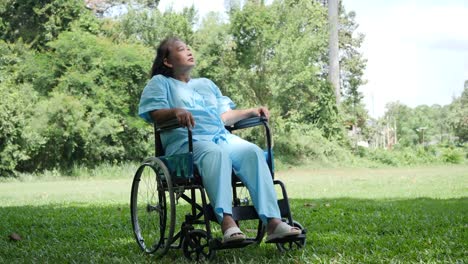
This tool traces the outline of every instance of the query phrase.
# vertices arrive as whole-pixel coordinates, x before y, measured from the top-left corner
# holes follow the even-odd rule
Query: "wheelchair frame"
[[[155,157],[146,158],[138,169],[133,180],[131,192],[130,206],[132,226],[136,241],[142,251],[146,253],[162,256],[170,249],[182,249],[186,258],[192,260],[213,259],[217,250],[243,247],[261,242],[265,234],[265,228],[252,205],[242,205],[242,201],[238,197],[238,188],[245,188],[244,184],[238,180],[234,173],[232,182],[233,194],[233,204],[232,217],[238,224],[245,220],[258,220],[257,233],[255,238],[250,238],[238,243],[222,243],[219,238],[214,238],[211,230],[210,221],[217,222],[213,209],[207,200],[201,178],[193,167],[192,155],[193,151],[192,131],[187,128],[189,151],[183,158],[185,163],[190,162],[189,169],[183,171],[177,170],[184,177],[176,177],[174,171],[170,170],[171,164],[165,158],[160,137],[160,133],[181,127],[176,120],[171,120],[161,125],[154,125],[155,145]],[[282,198],[278,202],[282,219],[290,225],[301,229],[303,233],[298,236],[288,237],[269,241],[266,243],[275,243],[280,252],[303,248],[306,241],[306,230],[297,222],[293,220],[285,187],[281,181],[274,179],[273,159],[271,134],[267,119],[263,117],[254,117],[242,120],[231,126],[225,128],[230,131],[263,125],[265,130],[267,150],[266,157],[274,185],[279,185],[282,192]],[[176,203],[180,198],[185,201],[191,206],[191,213],[186,215],[179,232],[175,233]],[[202,201],[201,205],[197,203],[196,190],[198,190]],[[203,225],[205,229],[195,229],[194,225]]]

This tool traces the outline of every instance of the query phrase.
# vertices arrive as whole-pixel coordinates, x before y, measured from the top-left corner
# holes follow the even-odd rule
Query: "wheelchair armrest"
[[[176,128],[180,128],[183,126],[181,126],[176,118],[172,119],[171,119],[159,124],[154,123],[154,127],[155,133],[154,132],[155,140],[155,154],[156,156],[160,156],[164,155],[164,153],[162,143],[160,137],[160,133],[171,130]],[[192,132],[191,128],[187,128],[187,132],[189,148],[189,152],[193,152],[193,145]]]
[[[271,173],[273,180],[274,178],[273,162],[272,143],[272,137],[270,129],[268,122],[268,120],[263,114],[262,116],[256,117],[247,118],[239,121],[234,124],[235,125],[229,126],[225,126],[226,129],[231,132],[235,130],[253,127],[256,126],[264,126],[265,130],[265,134],[267,150],[267,163]]]
[[[266,125],[264,124],[268,122],[268,120],[265,116],[262,116],[258,117],[254,117],[248,118],[241,120],[230,126],[226,126],[225,128],[230,131],[252,127],[262,125]]]
[[[154,123],[155,130],[159,132],[163,132],[169,130],[171,130],[177,128],[182,127],[179,123],[177,119],[171,119],[159,124]]]

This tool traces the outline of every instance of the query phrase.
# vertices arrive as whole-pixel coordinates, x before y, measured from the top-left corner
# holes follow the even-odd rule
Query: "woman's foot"
[[[301,234],[302,233],[301,229],[297,227],[293,227],[284,222],[283,223],[280,219],[274,218],[269,220],[267,227],[267,238],[266,240],[267,242],[271,240],[276,239],[292,236],[297,236]]]
[[[223,233],[223,243],[239,242],[244,241],[246,237],[244,233],[239,229],[237,225],[233,219],[231,215],[225,214],[224,215],[223,220],[221,224],[221,228]]]

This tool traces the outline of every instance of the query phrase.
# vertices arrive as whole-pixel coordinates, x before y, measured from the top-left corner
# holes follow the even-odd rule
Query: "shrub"
[[[335,141],[331,141],[324,137],[322,131],[310,124],[303,124],[284,122],[284,125],[279,122],[275,122],[275,151],[279,153],[278,157],[287,163],[296,164],[300,164],[305,162],[316,161],[328,164],[350,164],[354,162],[354,158],[349,149],[346,148],[340,145]]]
[[[28,123],[28,118],[35,109],[34,105],[37,100],[37,96],[31,86],[26,84],[17,84],[9,82],[0,82],[0,97],[1,97],[0,112],[0,176],[13,176],[18,163],[29,159],[30,152],[39,145],[42,139],[35,131],[31,130]]]
[[[396,166],[401,165],[400,161],[396,158],[395,152],[388,150],[377,148],[378,149],[373,149],[369,151],[369,159],[387,165]]]
[[[443,162],[455,164],[461,164],[464,159],[464,154],[462,150],[458,148],[444,148],[442,152],[441,159]]]

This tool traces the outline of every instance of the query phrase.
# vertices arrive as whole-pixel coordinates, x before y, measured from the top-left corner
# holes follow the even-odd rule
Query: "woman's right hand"
[[[188,111],[182,108],[175,108],[174,110],[174,114],[178,121],[181,126],[186,127],[192,128],[195,126],[195,122],[193,117],[191,113]]]

